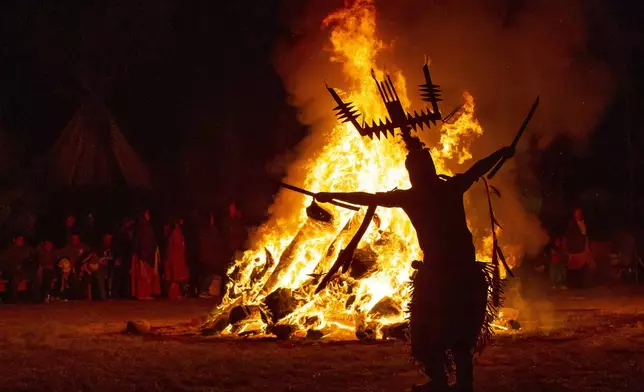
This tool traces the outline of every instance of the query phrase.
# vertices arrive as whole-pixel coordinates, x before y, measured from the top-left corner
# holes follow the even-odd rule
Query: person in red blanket
[[[181,227],[181,221],[177,221],[170,225],[170,231],[167,238],[166,247],[163,263],[163,279],[166,286],[166,292],[169,299],[175,299],[182,298],[185,290],[185,285],[189,280],[189,270],[186,259],[186,248],[184,236]]]
[[[150,223],[150,214],[149,210],[145,210],[140,216],[137,221],[134,236],[131,277],[132,295],[136,298],[142,300],[152,299],[152,295],[160,295],[160,281],[158,271],[159,255],[157,239]]]
[[[568,257],[568,277],[572,286],[584,288],[592,285],[595,272],[595,265],[589,245],[585,222],[583,215],[582,209],[578,207],[574,209],[574,214],[568,225],[563,243],[565,251]]]

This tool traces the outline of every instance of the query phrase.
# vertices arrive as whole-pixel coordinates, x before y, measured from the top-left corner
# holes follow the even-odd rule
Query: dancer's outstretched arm
[[[332,200],[337,200],[352,204],[363,205],[367,206],[372,205],[376,205],[386,207],[400,207],[403,203],[402,199],[405,192],[404,190],[397,190],[395,191],[381,193],[351,192],[346,193],[332,192],[321,192],[316,194],[316,200],[322,203],[328,202]]]

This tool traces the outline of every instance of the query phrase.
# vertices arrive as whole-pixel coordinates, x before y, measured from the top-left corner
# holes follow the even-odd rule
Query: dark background
[[[266,162],[297,142],[306,131],[296,123],[294,110],[287,106],[285,93],[271,63],[273,45],[289,32],[280,19],[282,9],[278,1],[232,2],[129,1],[82,2],[2,2],[0,13],[0,121],[25,163],[45,153],[59,135],[82,99],[84,86],[103,97],[127,139],[149,165],[159,188],[159,194],[185,193],[199,189],[215,196],[225,192],[224,198],[238,198],[253,181],[244,177],[262,170]]]
[[[52,145],[80,102],[84,86],[103,96],[126,137],[150,167],[162,198],[187,204],[223,203],[237,199],[250,211],[263,211],[271,200],[253,195],[268,163],[287,152],[306,135],[306,128],[299,124],[273,63],[275,45],[295,45],[299,40],[288,28],[306,7],[303,1],[273,0],[234,2],[161,0],[157,1],[128,0],[95,2],[25,1],[3,1],[0,7],[0,122],[10,139],[15,162],[28,167]],[[594,23],[590,43],[595,54],[606,60],[614,72],[617,93],[584,149],[575,141],[559,137],[544,150],[534,151],[523,166],[539,178],[544,200],[556,199],[568,206],[598,189],[632,200],[637,210],[643,184],[642,134],[644,49],[642,35],[642,7],[638,2],[621,0],[603,4],[611,13],[594,13],[591,1],[587,11]]]

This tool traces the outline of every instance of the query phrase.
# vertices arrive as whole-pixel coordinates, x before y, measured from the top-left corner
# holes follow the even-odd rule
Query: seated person
[[[91,294],[92,299],[108,300],[108,288],[112,289],[111,282],[109,278],[114,268],[114,253],[112,249],[112,234],[104,234],[102,243],[99,249],[95,251],[91,251],[84,259],[81,263],[81,288],[84,293]]]
[[[58,251],[58,255],[60,259],[59,264],[59,277],[61,280],[61,288],[66,287],[68,294],[65,299],[84,299],[87,293],[80,290],[80,284],[82,268],[82,261],[85,260],[90,253],[90,248],[81,241],[80,235],[76,233],[72,233],[67,245]],[[63,259],[67,261],[60,265]]]
[[[107,259],[98,256],[95,251],[90,251],[81,262],[80,272],[79,276],[80,280],[81,295],[84,295],[84,299],[95,299],[106,300],[107,298],[106,282],[107,276]]]
[[[54,288],[52,291],[52,298],[61,299],[66,301],[71,299],[75,299],[78,291],[78,285],[75,273],[74,274],[72,263],[69,259],[63,257],[58,259],[56,272],[57,274]]]

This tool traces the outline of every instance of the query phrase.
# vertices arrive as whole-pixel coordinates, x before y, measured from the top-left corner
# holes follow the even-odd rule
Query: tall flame
[[[272,209],[273,217],[256,231],[251,248],[228,270],[231,279],[223,302],[212,315],[213,321],[237,305],[265,305],[267,296],[277,290],[288,293],[291,305],[289,310],[275,319],[274,323],[292,326],[296,333],[303,334],[309,329],[321,330],[336,337],[351,336],[357,331],[378,331],[383,325],[402,321],[410,295],[408,283],[412,272],[411,261],[423,259],[415,231],[405,213],[400,209],[377,208],[376,217],[365,234],[357,252],[360,266],[331,282],[326,290],[317,295],[313,294],[319,276],[327,271],[359,226],[365,211],[356,212],[325,205],[335,218],[332,223],[322,223],[308,219],[305,210],[310,198],[286,191],[279,194]],[[289,173],[306,173],[304,187],[313,191],[354,191],[379,192],[411,186],[404,164],[407,149],[394,139],[372,140],[361,137],[351,124],[341,124],[328,130],[324,137],[326,143],[294,164]],[[340,64],[349,84],[343,98],[356,104],[360,111],[376,118],[383,118],[387,113],[369,75],[372,69],[383,75],[376,63],[377,53],[386,46],[376,35],[376,12],[372,0],[354,0],[324,19],[323,26],[330,29],[331,60]],[[432,151],[439,172],[451,174],[444,164],[452,160],[461,163],[472,158],[469,149],[470,142],[484,132],[474,116],[474,98],[465,92],[464,114],[453,124],[443,126],[440,142]],[[260,318],[237,327],[229,326],[225,332],[239,333],[253,329],[266,333],[267,320]],[[405,79],[398,71],[392,76],[404,108],[409,108]]]

